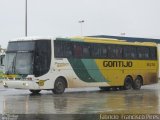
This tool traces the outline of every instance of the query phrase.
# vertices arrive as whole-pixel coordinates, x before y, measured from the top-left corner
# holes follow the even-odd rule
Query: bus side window
[[[115,47],[113,45],[109,45],[108,48],[108,57],[111,58],[115,58]]]
[[[73,47],[74,51],[74,57],[77,58],[81,58],[82,56],[82,47],[80,43],[74,43]]]
[[[123,57],[127,59],[136,59],[137,57],[137,50],[135,46],[124,46],[123,49]]]
[[[88,44],[83,44],[83,58],[90,58],[90,45]]]
[[[66,43],[66,41],[62,43],[63,49],[63,57],[68,58],[74,57],[73,56],[73,49],[72,45],[73,47],[72,43],[67,41]]]
[[[117,59],[122,58],[122,47],[117,45],[108,45],[108,57],[113,59]]]
[[[115,54],[116,58],[119,58],[117,59],[122,58],[122,46],[116,46],[115,50]]]
[[[101,54],[102,58],[107,58],[108,56],[108,54],[107,45],[105,45],[101,47]]]
[[[92,58],[100,58],[101,56],[101,48],[100,44],[92,44],[91,49],[91,54]]]
[[[87,43],[75,42],[73,46],[74,56],[76,58],[90,58],[90,44]]]
[[[63,50],[62,41],[54,41],[54,52],[55,58],[63,58]]]
[[[35,56],[34,66],[35,64],[34,73],[36,77],[39,76],[43,75],[48,72],[50,68],[51,56],[51,42],[50,40],[46,41],[48,40],[43,40],[39,41],[36,41],[36,45]]]
[[[137,50],[139,60],[140,59],[149,59],[149,48],[147,47],[138,47]]]
[[[150,48],[146,47],[144,49],[144,57],[145,59],[149,59],[149,49]]]
[[[155,60],[157,59],[157,52],[156,49],[158,48],[150,47],[150,59]]]

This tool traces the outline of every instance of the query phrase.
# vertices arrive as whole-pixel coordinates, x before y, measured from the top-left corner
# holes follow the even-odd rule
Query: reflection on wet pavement
[[[29,92],[25,90],[3,89],[0,93],[1,93],[0,98],[0,110],[1,114],[8,114],[6,113],[13,114],[71,114],[79,114],[104,113],[102,112],[111,113],[119,113],[123,114],[130,113],[139,113],[137,114],[151,113],[155,114],[156,113],[160,113],[159,106],[160,108],[159,102],[160,102],[159,98],[160,94],[159,89],[160,91],[160,84],[154,84],[156,85],[145,86],[140,90],[134,91],[136,90],[122,91],[101,91],[97,88],[90,90],[86,91],[81,91],[73,92],[73,90],[69,90],[63,94],[61,95],[55,95],[53,94],[49,91],[43,92],[39,95],[35,95],[29,94]]]

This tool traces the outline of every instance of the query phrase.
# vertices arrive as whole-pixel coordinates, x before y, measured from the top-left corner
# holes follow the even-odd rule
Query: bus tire
[[[39,94],[41,90],[30,90],[32,89],[28,90],[33,94]]]
[[[52,90],[54,94],[60,94],[64,93],[66,86],[66,84],[63,78],[59,77],[60,78],[57,78],[54,84],[54,89]]]
[[[100,87],[99,86],[100,90],[105,91],[109,91],[111,87]]]
[[[128,76],[125,78],[124,85],[124,90],[128,90],[132,88],[132,78]]]
[[[138,90],[141,88],[142,84],[142,78],[140,76],[136,76],[138,77],[133,81],[133,87],[132,85],[133,89]]]

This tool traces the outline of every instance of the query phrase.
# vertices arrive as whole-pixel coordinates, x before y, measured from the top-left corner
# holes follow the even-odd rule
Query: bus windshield
[[[34,53],[25,52],[21,52],[23,53],[7,53],[6,56],[6,64],[7,62],[5,69],[6,73],[9,74],[21,74],[25,75],[26,73],[26,75],[34,73],[33,72],[32,66],[33,56],[32,58],[33,54]]]
[[[9,44],[6,53],[6,59],[5,73],[8,74],[16,74],[24,76],[30,75],[34,75],[37,77],[42,75],[48,72],[50,67],[51,55],[51,41],[49,40],[37,40],[35,41],[19,41],[9,42]]]
[[[35,47],[35,42],[31,41],[17,41],[13,42],[9,42],[9,43],[6,53],[5,70],[6,74],[16,74],[25,75],[32,74],[33,72],[32,66],[33,60],[33,55]]]

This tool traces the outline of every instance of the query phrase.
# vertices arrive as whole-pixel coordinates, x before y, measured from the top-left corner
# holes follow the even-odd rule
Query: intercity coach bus
[[[140,89],[142,85],[152,84],[158,82],[158,59],[157,44],[150,42],[129,42],[122,40],[107,38],[82,37],[64,38],[31,38],[27,37],[20,39],[14,40],[9,42],[6,52],[5,76],[4,81],[4,87],[11,88],[23,89],[27,89],[34,93],[38,93],[42,90],[52,90],[56,94],[62,94],[65,90],[65,88],[90,87],[99,87],[103,90],[109,90],[110,88],[123,89],[127,90],[130,89]]]
[[[5,64],[5,52],[1,52],[0,55],[0,84],[2,82],[4,73],[4,70],[5,66],[4,68]]]

